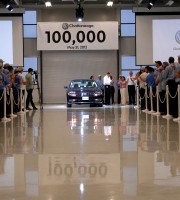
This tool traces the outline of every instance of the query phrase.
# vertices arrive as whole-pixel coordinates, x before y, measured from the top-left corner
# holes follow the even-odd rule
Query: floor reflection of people
[[[112,106],[112,108],[108,108],[104,110],[104,124],[107,125],[114,125],[115,120],[115,116],[114,109]]]
[[[111,136],[113,131],[113,126],[115,121],[115,117],[114,108],[107,108],[109,109],[105,109],[104,112],[104,135],[107,136]]]
[[[26,119],[29,126],[32,126],[33,124],[33,119],[36,112],[34,111],[36,110],[33,110],[29,112],[28,111]]]
[[[128,115],[127,110],[124,106],[124,108],[121,108],[118,112],[118,117],[120,121],[119,122],[119,130],[121,135],[125,135],[126,134],[127,120],[127,113]]]

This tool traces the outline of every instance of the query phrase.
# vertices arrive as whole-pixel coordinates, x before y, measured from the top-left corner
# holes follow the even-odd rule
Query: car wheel
[[[102,103],[97,105],[100,107],[104,106],[103,105]]]

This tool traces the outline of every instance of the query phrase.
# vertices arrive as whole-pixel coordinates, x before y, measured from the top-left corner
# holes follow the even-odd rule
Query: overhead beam
[[[17,3],[15,4],[19,6],[20,4],[19,0],[14,0],[14,2]]]

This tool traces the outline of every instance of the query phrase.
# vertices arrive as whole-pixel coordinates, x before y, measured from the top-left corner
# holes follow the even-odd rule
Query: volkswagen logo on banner
[[[180,31],[178,31],[175,36],[175,38],[176,42],[180,44]]]
[[[68,23],[63,23],[62,26],[63,29],[66,30],[67,30],[69,26]]]

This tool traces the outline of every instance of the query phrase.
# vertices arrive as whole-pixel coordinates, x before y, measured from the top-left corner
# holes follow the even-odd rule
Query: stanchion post
[[[13,114],[13,98],[14,100],[13,95],[13,89],[11,87],[10,91],[10,95],[11,109],[11,114],[10,115],[13,119],[13,117],[17,117],[17,115]]]
[[[167,118],[167,151],[171,150],[170,149],[170,118]]]
[[[25,113],[25,112],[22,111],[22,88],[20,88],[20,112],[17,113],[21,115]]]
[[[4,117],[0,120],[3,122],[8,122],[12,120],[6,117],[6,113],[7,109],[6,108],[7,98],[6,93],[6,89],[5,87],[3,92],[4,98]]]
[[[26,110],[26,90],[24,90],[24,112],[29,112],[29,110]]]
[[[158,115],[156,116],[160,115],[159,108],[159,93],[158,86],[156,86],[156,98],[157,108],[157,112],[153,113],[153,115]]]
[[[163,118],[170,119],[173,117],[169,114],[169,88],[167,84],[166,86],[166,101],[167,99],[166,103],[167,111],[167,115],[163,116]]]
[[[133,107],[136,109],[139,109],[140,108],[139,101],[139,86],[137,86],[136,95],[137,95],[136,98],[137,103],[136,101],[137,105]]]
[[[145,101],[146,109],[142,110],[142,112],[148,112],[148,108],[147,95],[147,86],[145,86]]]
[[[147,112],[150,114],[154,113],[155,111],[153,109],[153,97],[152,86],[150,86],[150,99],[151,107],[151,111]]]

